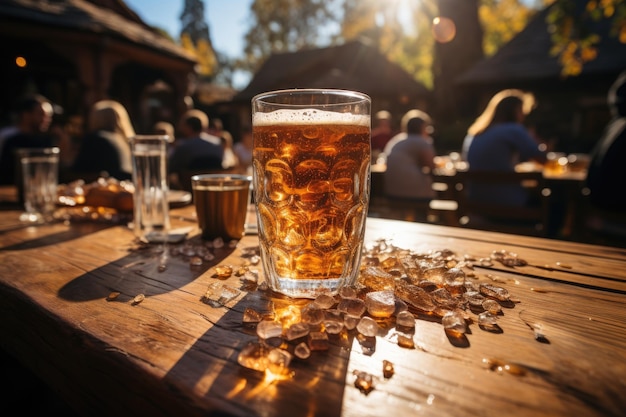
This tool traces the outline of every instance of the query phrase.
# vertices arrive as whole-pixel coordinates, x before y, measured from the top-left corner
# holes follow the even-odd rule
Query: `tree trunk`
[[[483,30],[479,20],[478,12],[479,0],[438,0],[439,16],[451,19],[456,24],[456,36],[449,42],[445,43],[435,42],[433,68],[436,116],[439,122],[448,123],[467,113],[471,106],[471,98],[465,97],[459,92],[455,82],[456,78],[485,56],[482,47],[483,35]]]

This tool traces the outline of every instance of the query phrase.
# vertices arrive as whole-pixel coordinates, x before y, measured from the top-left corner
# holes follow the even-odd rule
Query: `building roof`
[[[105,35],[136,44],[182,60],[195,62],[195,58],[181,47],[148,26],[121,0],[1,0],[0,5],[0,22],[5,21],[15,23],[22,21],[30,23],[34,23],[47,27],[101,35]]]
[[[546,21],[550,6],[537,13],[524,29],[493,55],[480,61],[455,80],[460,84],[507,83],[517,83],[521,81],[535,81],[557,79],[561,77],[561,67],[556,56],[551,55],[552,42]],[[597,76],[606,75],[610,77],[626,68],[626,44],[619,41],[616,36],[610,34],[610,22],[606,19],[590,23],[590,29],[601,37],[596,58],[584,65],[580,76],[592,75]]]
[[[363,92],[371,96],[428,96],[430,92],[399,66],[387,60],[377,49],[359,41],[353,41],[337,46],[271,55],[258,71],[247,87],[235,96],[234,101],[249,100],[255,95],[261,92],[292,88],[331,88],[346,89]]]

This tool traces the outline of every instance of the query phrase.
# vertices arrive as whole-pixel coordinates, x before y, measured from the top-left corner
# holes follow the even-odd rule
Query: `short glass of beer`
[[[253,177],[254,199],[256,203],[261,257],[266,281],[272,290],[294,298],[314,298],[323,293],[334,296],[342,287],[354,284],[358,276],[369,200],[371,148],[371,98],[359,92],[329,89],[294,89],[262,93],[252,98],[253,154]]]

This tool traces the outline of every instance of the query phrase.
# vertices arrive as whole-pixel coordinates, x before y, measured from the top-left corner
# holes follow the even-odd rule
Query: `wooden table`
[[[411,349],[398,346],[396,328],[382,322],[377,336],[366,344],[352,331],[331,336],[328,351],[314,351],[308,360],[292,359],[290,379],[274,381],[238,364],[238,354],[248,342],[257,340],[254,328],[241,324],[245,308],[269,309],[270,301],[283,305],[288,301],[249,287],[224,307],[212,307],[200,301],[210,285],[216,283],[242,288],[240,277],[214,278],[216,265],[242,265],[242,251],[259,243],[254,235],[244,237],[234,248],[215,249],[215,260],[193,267],[184,255],[136,245],[130,230],[125,225],[79,222],[26,227],[17,222],[19,210],[0,211],[0,346],[23,361],[81,414],[91,416],[368,416],[623,416],[626,407],[626,251],[622,249],[391,220],[367,219],[366,247],[371,247],[378,238],[417,253],[446,249],[478,259],[500,250],[515,252],[530,265],[510,268],[498,263],[476,268],[468,281],[492,283],[507,288],[517,301],[504,307],[498,321],[501,332],[482,331],[473,312],[468,334],[457,338],[446,334],[438,317],[419,315]],[[174,227],[193,226],[188,242],[199,243],[191,206],[172,210]],[[355,387],[355,370],[374,375],[374,389],[366,394]],[[394,363],[396,372],[390,379],[382,376],[382,360]],[[544,337],[536,339],[532,328],[540,327]],[[139,304],[132,301],[139,293],[146,297]],[[106,300],[118,291],[117,299]]]

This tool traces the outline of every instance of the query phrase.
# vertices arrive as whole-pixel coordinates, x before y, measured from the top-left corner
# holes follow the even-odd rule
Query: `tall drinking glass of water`
[[[167,241],[170,226],[169,213],[167,171],[167,155],[166,150],[169,139],[168,135],[138,135],[131,138],[131,143],[133,162],[133,180],[135,191],[133,200],[134,208],[133,226],[137,237],[144,242],[163,242]]]
[[[371,147],[371,100],[367,95],[351,91],[324,89],[293,89],[260,94],[252,98],[253,144],[253,178],[261,256],[266,281],[271,289],[291,297],[313,298],[322,293],[334,295],[343,287],[354,284],[358,276],[369,198]]]
[[[20,216],[20,221],[32,223],[42,223],[52,218],[56,206],[59,168],[59,147],[47,147],[45,148],[20,148],[16,150],[17,156],[21,171],[17,177],[19,191],[23,198],[25,211]]]

